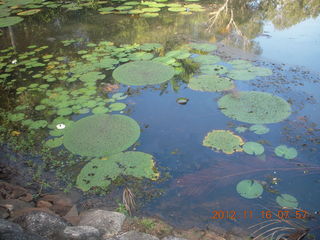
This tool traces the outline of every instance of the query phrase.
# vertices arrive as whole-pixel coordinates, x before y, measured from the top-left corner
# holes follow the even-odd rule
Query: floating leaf
[[[198,63],[201,64],[214,64],[221,61],[220,57],[213,55],[200,55],[191,59],[193,60],[193,61]]]
[[[202,75],[197,77],[192,78],[189,82],[188,87],[194,90],[212,92],[216,92],[228,90],[229,90],[235,87],[234,86],[233,81],[227,78],[216,76],[218,75]]]
[[[245,153],[252,155],[260,155],[264,152],[264,148],[263,145],[260,144],[256,142],[247,142],[243,145],[243,149]]]
[[[293,196],[288,194],[281,194],[281,195],[276,197],[276,201],[281,207],[288,208],[296,208],[298,207],[298,203],[297,199]]]
[[[174,69],[172,67],[159,63],[152,61],[137,61],[135,62],[127,63],[120,66],[114,70],[112,75],[115,80],[121,83],[128,85],[138,85],[159,84],[165,82],[169,80],[173,77],[174,73]]]
[[[265,134],[269,132],[270,130],[270,129],[263,125],[258,124],[256,125],[252,125],[249,129],[249,130],[254,132],[255,133],[260,135],[261,134]]]
[[[219,99],[218,103],[219,107],[224,114],[229,117],[236,120],[249,123],[256,124],[261,124],[274,123],[279,122],[287,118],[291,113],[291,108],[288,102],[281,98],[268,93],[253,91],[247,92],[241,92],[235,96],[232,94],[228,94]]]
[[[27,16],[35,14],[41,11],[41,9],[31,9],[29,10],[28,10],[17,13],[17,15],[22,16]]]
[[[15,114],[9,114],[8,116],[9,120],[14,122],[23,120],[25,118],[25,114],[23,113],[17,113]]]
[[[193,49],[205,52],[211,52],[217,49],[217,46],[213,44],[205,43],[192,43],[187,46],[191,47]],[[199,6],[201,7],[200,4]]]
[[[24,18],[18,17],[6,17],[4,18],[0,18],[0,27],[6,27],[14,25],[24,20],[22,19]]]
[[[136,152],[128,151],[130,152],[120,153],[111,156],[105,160],[98,159],[94,159],[84,166],[77,178],[77,186],[84,191],[88,191],[93,187],[107,188],[111,183],[111,181],[116,179],[120,175],[127,175],[135,177],[139,179],[143,178],[147,178],[152,180],[156,180],[160,175],[155,171],[153,156],[142,152]]]
[[[247,127],[239,126],[240,127],[236,127],[235,130],[236,131],[239,133],[243,133],[243,132],[247,131],[248,128]]]
[[[188,104],[186,103],[190,100],[187,98],[181,97],[179,98],[175,101],[179,104],[183,105]]]
[[[64,144],[67,149],[73,153],[84,156],[102,156],[111,155],[125,150],[137,141],[140,135],[140,128],[136,121],[129,117],[121,115],[110,115],[98,114],[96,115],[84,118],[76,122],[66,129],[64,137]]]
[[[109,107],[111,111],[121,111],[126,108],[126,104],[122,103],[111,103]]]
[[[200,71],[205,74],[211,75],[215,75],[219,74],[220,75],[224,74],[228,72],[228,70],[225,66],[221,65],[204,65],[200,67]]]
[[[288,147],[285,145],[281,145],[275,148],[275,154],[280,157],[284,157],[284,158],[289,160],[293,159],[297,157],[298,153],[296,149],[292,147]]]
[[[203,141],[203,146],[205,146],[217,151],[221,151],[227,154],[231,154],[235,152],[240,152],[244,150],[241,147],[244,143],[240,136],[238,136],[234,134],[230,131],[222,130],[214,130],[210,132],[209,132]]]
[[[45,142],[45,146],[49,148],[55,148],[61,146],[63,143],[63,137],[59,137],[61,138],[54,138],[50,139]]]
[[[159,16],[159,13],[145,13],[140,15],[141,17],[150,18]]]
[[[263,187],[258,181],[254,180],[243,180],[239,182],[236,187],[237,192],[243,197],[248,199],[252,199],[257,198],[261,196],[263,192]]]

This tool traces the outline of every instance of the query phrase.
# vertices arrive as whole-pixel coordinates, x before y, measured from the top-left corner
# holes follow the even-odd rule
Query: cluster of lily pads
[[[201,5],[193,3],[163,3],[169,0],[141,1],[143,2],[135,1],[112,0],[111,5],[109,1],[77,1],[65,4],[54,1],[34,0],[2,0],[0,3],[0,28],[14,25],[24,20],[21,16],[29,16],[40,12],[45,8],[56,8],[60,7],[72,11],[80,10],[85,7],[98,8],[99,14],[123,14],[138,15],[142,17],[155,17],[159,16],[159,12],[165,7],[167,7],[168,11],[185,15],[189,15],[195,12],[201,12],[206,10]],[[186,0],[186,2],[195,2],[200,0]]]
[[[159,12],[166,7],[169,12],[173,12],[178,13],[184,15],[189,15],[195,12],[202,12],[206,10],[200,4],[194,4],[176,3],[178,2],[172,3],[163,3],[169,0],[157,0],[155,1],[141,1],[143,2],[135,1],[126,1],[122,4],[116,7],[103,7],[98,9],[101,14],[112,14],[110,13],[119,14],[123,14],[138,15],[142,17],[155,17],[159,16]],[[196,0],[188,0],[191,1],[198,1]],[[118,0],[116,2],[123,2]]]
[[[256,180],[252,180],[246,179],[239,182],[236,187],[236,191],[243,197],[248,199],[252,199],[260,197],[263,193],[264,189],[262,184],[258,181]],[[276,197],[276,201],[281,207],[286,208],[297,208],[298,206],[298,200],[293,196],[289,194],[281,194]]]

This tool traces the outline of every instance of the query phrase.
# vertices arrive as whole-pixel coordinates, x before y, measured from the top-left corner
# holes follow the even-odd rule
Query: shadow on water
[[[12,46],[18,52],[25,51],[29,45],[48,45],[46,52],[72,59],[76,56],[77,51],[85,49],[88,42],[113,41],[116,45],[154,42],[163,44],[165,51],[190,42],[210,42],[219,44],[218,54],[225,60],[232,58],[260,59],[253,64],[268,67],[274,71],[271,77],[261,77],[251,81],[238,81],[236,86],[239,91],[250,90],[269,92],[282,97],[292,104],[293,112],[290,118],[280,123],[269,124],[270,132],[263,135],[258,135],[248,131],[240,134],[244,140],[265,143],[265,157],[261,158],[239,153],[232,155],[225,155],[203,147],[201,143],[208,132],[214,129],[228,129],[234,132],[237,126],[251,127],[226,117],[218,108],[217,101],[224,93],[210,93],[193,91],[187,87],[188,76],[157,87],[130,88],[135,92],[125,102],[129,107],[128,114],[145,127],[142,132],[137,150],[152,154],[157,161],[157,166],[164,168],[172,177],[167,181],[151,184],[150,188],[163,190],[162,195],[143,204],[141,212],[148,215],[157,215],[177,226],[186,228],[196,226],[204,228],[211,224],[216,224],[228,228],[235,226],[247,227],[263,220],[262,210],[278,208],[275,200],[278,193],[286,193],[294,195],[299,201],[299,207],[313,213],[319,211],[320,191],[319,143],[320,106],[318,64],[317,60],[320,53],[319,31],[319,19],[320,5],[318,1],[245,1],[226,0],[217,2],[205,1],[201,2],[206,11],[185,16],[163,10],[157,18],[145,18],[134,15],[111,14],[100,15],[95,8],[86,8],[76,11],[67,11],[63,9],[48,9],[26,19],[19,24],[2,30],[4,35],[0,37],[2,49]],[[256,179],[264,184],[266,193],[261,198],[254,200],[242,199],[235,190],[236,184],[243,179]],[[252,211],[255,219],[244,219],[242,215],[237,220],[221,219],[214,222],[211,218],[214,210],[234,211],[241,215],[244,211]],[[299,151],[298,158],[292,162],[274,155],[274,147],[284,143],[294,147]],[[0,99],[0,107],[9,111],[16,107],[17,98],[12,89],[8,90],[2,84]],[[69,39],[77,39],[71,47],[63,48],[60,42]],[[176,104],[177,97],[189,98],[189,102],[185,105]],[[26,104],[34,105],[39,99],[35,96],[29,99],[24,99]],[[111,71],[107,71],[108,82],[112,83]],[[36,82],[27,76],[26,82]],[[69,153],[64,153],[59,158],[64,158]],[[263,62],[260,57],[271,61]],[[126,91],[127,87],[122,86],[121,90]],[[76,119],[88,115],[79,115]],[[274,177],[280,181],[274,182]],[[319,215],[316,220],[319,224]]]

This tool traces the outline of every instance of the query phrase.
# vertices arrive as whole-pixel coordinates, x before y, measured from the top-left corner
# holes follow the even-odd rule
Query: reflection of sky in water
[[[308,19],[287,29],[279,30],[275,29],[272,23],[268,22],[264,25],[264,32],[272,37],[261,36],[256,39],[262,50],[261,56],[269,60],[281,63],[303,66],[311,70],[319,72],[320,40],[320,16],[316,19]]]

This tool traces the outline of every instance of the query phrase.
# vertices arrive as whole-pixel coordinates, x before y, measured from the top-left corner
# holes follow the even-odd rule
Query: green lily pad
[[[237,192],[243,197],[248,199],[252,199],[257,198],[261,196],[263,192],[263,187],[258,181],[254,180],[243,180],[239,182],[236,187]]]
[[[41,11],[41,9],[31,9],[29,10],[28,10],[17,13],[17,15],[22,16],[27,16],[35,14]]]
[[[211,52],[217,49],[217,46],[215,44],[203,43],[192,43],[187,46],[191,47],[193,49],[205,52]],[[201,7],[200,4],[199,6]]]
[[[255,79],[257,77],[256,73],[252,72],[251,72],[247,69],[237,69],[235,70],[231,70],[228,74],[227,76],[235,80],[239,80],[246,81]]]
[[[296,149],[292,147],[288,147],[285,145],[281,145],[275,148],[275,154],[280,157],[284,157],[284,158],[289,160],[293,159],[297,157],[298,153]]]
[[[143,52],[138,52],[131,54],[129,57],[130,60],[134,61],[145,60],[149,60],[153,58],[155,56],[151,53]]]
[[[106,113],[110,111],[109,109],[103,106],[99,106],[97,107],[93,109],[92,108],[92,113],[95,114],[102,114]],[[79,113],[81,113],[80,111]]]
[[[159,13],[145,13],[140,15],[141,17],[150,18],[159,16]]]
[[[221,65],[204,65],[200,67],[200,71],[205,74],[210,75],[219,75],[217,74],[221,75],[224,74],[228,72],[228,70],[225,66]]]
[[[44,145],[49,148],[55,148],[61,146],[63,143],[63,137],[58,137],[60,138],[53,138],[46,141]]]
[[[22,20],[23,22],[23,18],[15,16],[14,17],[10,17],[0,18],[0,27],[6,27],[14,25],[21,22]]]
[[[192,58],[193,61],[198,63],[201,64],[205,65],[206,64],[214,64],[221,61],[220,57],[213,55],[199,55],[199,56]]]
[[[202,75],[195,78],[190,79],[188,86],[190,88],[194,90],[212,92],[216,92],[228,90],[229,90],[235,87],[234,86],[233,81],[227,78],[216,76],[218,75]]]
[[[186,8],[184,7],[172,7],[168,8],[168,11],[173,12],[182,12],[186,11]]]
[[[65,132],[64,139],[64,144],[67,149],[73,153],[84,156],[97,156],[95,157],[111,155],[125,150],[137,141],[140,135],[140,128],[136,121],[129,117],[121,115],[112,115],[98,114],[93,116],[87,117],[80,120],[71,125]]]
[[[49,123],[45,120],[36,120],[38,121],[34,121],[29,125],[29,129],[34,129],[34,130],[42,128],[45,128],[48,124]]]
[[[179,59],[184,59],[188,58],[191,54],[187,51],[183,50],[175,50],[171,51],[167,53],[166,53],[165,57],[167,57]]]
[[[252,67],[253,67],[251,62],[244,60],[239,59],[235,60],[232,60],[227,63],[231,64],[234,69],[246,69]]]
[[[127,63],[120,66],[114,70],[112,75],[115,80],[121,83],[128,85],[133,85],[140,86],[138,85],[159,84],[165,82],[171,79],[174,75],[174,69],[171,67],[158,62],[150,61],[137,61],[135,62]]]
[[[252,155],[260,155],[264,152],[264,148],[263,145],[260,144],[256,142],[247,142],[243,145],[243,149],[245,153]]]
[[[63,116],[67,116],[72,114],[73,112],[72,108],[62,108],[58,110],[57,113],[58,115]]]
[[[238,136],[234,134],[230,131],[222,130],[214,130],[210,132],[209,132],[203,141],[203,146],[209,147],[210,148],[216,151],[221,151],[227,154],[231,154],[235,152],[240,152],[244,150],[241,147],[244,143],[240,136]]]
[[[255,133],[260,135],[261,134],[265,134],[269,132],[270,130],[270,129],[263,125],[258,124],[256,125],[252,125],[249,129],[249,130],[254,132]]]
[[[109,105],[110,110],[113,111],[121,111],[125,109],[126,108],[126,104],[122,103],[113,103]]]
[[[297,199],[293,196],[288,194],[281,194],[281,195],[276,197],[276,201],[281,207],[288,208],[296,208],[298,207],[298,203]]]
[[[232,94],[228,94],[219,99],[218,103],[219,107],[224,114],[229,117],[236,120],[253,124],[261,124],[274,123],[282,121],[289,117],[291,113],[291,108],[288,102],[281,98],[268,93],[253,91],[247,92],[239,92],[236,97]]]
[[[148,13],[146,12],[153,13],[161,11],[161,8],[151,7],[147,8],[140,9],[143,10],[141,11]]]
[[[43,111],[42,110],[46,109],[46,106],[44,105],[37,105],[35,108],[35,110],[39,111]]]
[[[115,180],[118,176],[123,175],[127,175],[135,177],[139,179],[143,178],[147,178],[152,180],[156,180],[160,175],[155,171],[153,156],[142,152],[136,152],[128,151],[130,152],[120,153],[111,156],[105,160],[99,159],[94,159],[84,166],[77,178],[77,186],[84,191],[88,191],[93,187],[107,188],[111,183],[111,181]]]
[[[15,114],[9,114],[8,116],[9,120],[15,122],[23,120],[25,118],[25,114],[23,113],[17,113]]]
[[[240,127],[236,127],[235,130],[236,131],[239,133],[242,133],[248,130],[248,128],[247,127],[239,126]]]

